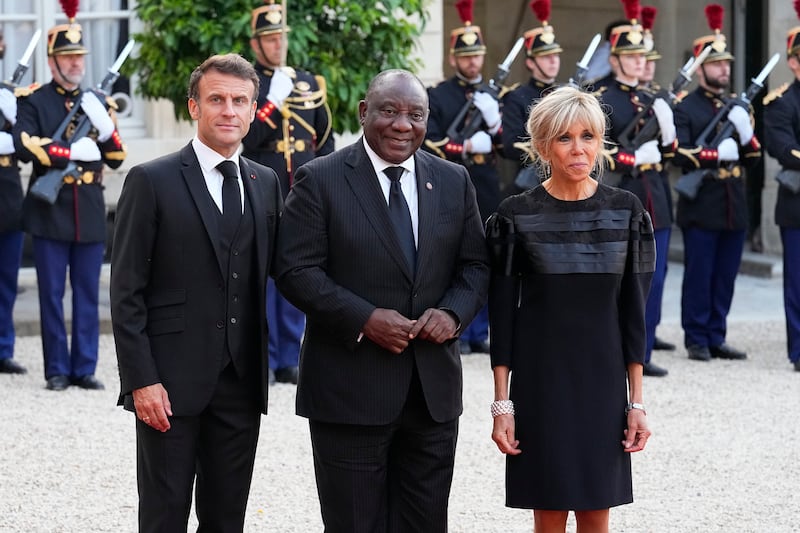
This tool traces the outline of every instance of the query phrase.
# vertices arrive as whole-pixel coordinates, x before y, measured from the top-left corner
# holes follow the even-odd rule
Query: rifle
[[[0,88],[4,88],[8,89],[13,93],[15,88],[18,86],[28,69],[28,62],[39,40],[41,34],[41,30],[37,29],[23,55],[20,59],[10,81],[1,83]],[[0,131],[5,130],[7,123],[6,119],[0,112]]]
[[[448,128],[446,132],[448,137],[452,140],[459,139],[468,139],[479,130],[483,119],[481,114],[474,105],[470,98],[465,103]],[[524,43],[524,38],[520,37],[515,43],[511,50],[502,63],[498,65],[498,69],[493,78],[486,84],[482,84],[475,90],[491,94],[495,99],[498,99],[502,84],[509,75],[511,65],[522,47]],[[465,119],[469,114],[469,121],[464,125]],[[463,124],[463,129],[459,129]]]
[[[711,47],[707,46],[696,58],[692,57],[680,68],[677,76],[667,89],[662,89],[653,95],[650,103],[646,106],[630,121],[619,135],[618,142],[626,151],[633,153],[644,144],[656,138],[661,130],[655,115],[650,113],[656,99],[661,98],[672,108],[677,95],[691,80],[693,74],[702,63],[711,51]],[[646,120],[638,132],[634,133],[636,127],[647,116]]]
[[[716,149],[721,142],[732,135],[735,128],[728,118],[728,114],[734,106],[739,105],[748,110],[752,100],[763,88],[763,82],[776,65],[779,59],[779,54],[775,53],[767,63],[756,78],[751,79],[751,83],[746,90],[738,97],[729,99],[725,104],[714,116],[701,133],[695,142],[695,145]],[[675,190],[690,200],[695,199],[704,178],[709,173],[709,169],[698,169],[682,175],[675,184]],[[716,130],[716,135],[709,140],[709,138]]]
[[[64,182],[65,177],[71,176],[77,179],[79,175],[78,168],[74,161],[70,161],[64,169],[51,169],[34,181],[29,191],[33,196],[53,205],[57,198],[60,189]],[[131,38],[123,49],[112,66],[108,70],[106,75],[96,88],[101,97],[109,94],[112,89],[113,85],[120,76],[119,69],[130,53],[135,43]],[[71,144],[88,135],[92,127],[88,116],[82,114],[76,120],[73,133],[69,140]],[[64,134],[80,111],[80,104],[77,100],[52,137],[56,141],[64,138]]]
[[[590,42],[581,60],[576,65],[576,73],[569,81],[569,85],[579,89],[582,88],[585,76],[588,71],[590,61],[601,39],[601,35],[597,33]]]

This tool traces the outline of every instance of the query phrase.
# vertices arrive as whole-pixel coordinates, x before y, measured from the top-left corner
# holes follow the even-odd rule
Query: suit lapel
[[[345,177],[359,202],[372,227],[373,227],[393,258],[401,267],[408,279],[413,281],[413,277],[402,250],[393,225],[389,216],[387,203],[371,162],[363,146],[363,137],[353,145],[353,149],[346,161],[348,168],[345,173]]]
[[[181,152],[182,175],[205,227],[211,244],[215,252],[220,270],[224,276],[225,269],[223,264],[219,247],[220,238],[219,217],[214,203],[209,194],[199,162],[190,144]]]
[[[256,182],[257,177],[255,172],[244,158],[240,158],[240,170],[244,191],[250,207],[250,216],[252,216],[253,221],[259,272],[266,272],[267,268],[267,252],[269,244],[269,233],[265,217],[260,215],[267,213],[267,206],[263,205],[262,196],[256,192],[257,185]]]
[[[417,267],[418,279],[421,272],[425,272],[429,268],[435,267],[427,264],[434,256],[436,215],[442,187],[440,187],[439,176],[433,173],[427,160],[417,152],[415,156],[415,162],[418,197],[418,238]]]

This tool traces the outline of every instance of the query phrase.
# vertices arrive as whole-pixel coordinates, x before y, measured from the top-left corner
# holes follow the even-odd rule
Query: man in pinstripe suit
[[[376,75],[358,109],[365,136],[352,145],[299,167],[285,207],[277,251],[278,286],[285,296],[307,315],[307,327],[302,347],[296,413],[309,419],[317,485],[326,532],[373,532],[398,531],[441,532],[447,531],[447,503],[452,477],[458,422],[462,409],[462,374],[457,339],[462,323],[467,325],[485,302],[488,283],[488,260],[474,190],[465,168],[418,150],[424,139],[428,114],[428,100],[424,85],[412,73],[394,69]],[[400,204],[405,218],[411,220],[406,230],[398,229],[391,213]]]

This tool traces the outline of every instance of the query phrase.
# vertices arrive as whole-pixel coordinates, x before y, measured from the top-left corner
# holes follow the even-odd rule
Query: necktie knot
[[[237,166],[233,161],[228,160],[224,160],[216,166],[216,167],[225,178],[229,178],[238,179]]]
[[[399,182],[400,178],[401,178],[405,168],[398,166],[392,166],[385,169],[384,168],[384,172],[389,179],[393,182]]]

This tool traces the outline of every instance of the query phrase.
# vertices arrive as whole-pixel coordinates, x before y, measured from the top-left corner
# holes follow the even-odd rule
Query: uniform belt
[[[96,184],[98,185],[102,183],[102,172],[98,171],[84,171],[74,174],[68,174],[63,177],[64,184],[70,184],[77,183],[78,185],[87,184]]]
[[[737,165],[730,169],[724,168],[719,168],[718,170],[717,177],[720,179],[727,179],[732,177],[737,178],[742,177],[742,172],[741,167]]]
[[[492,164],[494,161],[494,154],[471,154],[464,159],[466,164],[472,164],[477,165]]]
[[[663,167],[661,163],[649,164],[650,163],[646,164],[638,165],[637,169],[638,171],[642,172],[650,170],[654,170],[658,172],[662,171]]]
[[[304,152],[309,149],[309,142],[304,139],[295,139],[291,138],[288,142],[284,139],[273,141],[267,144],[265,150],[278,153],[286,153],[288,148],[290,153],[299,152]]]

